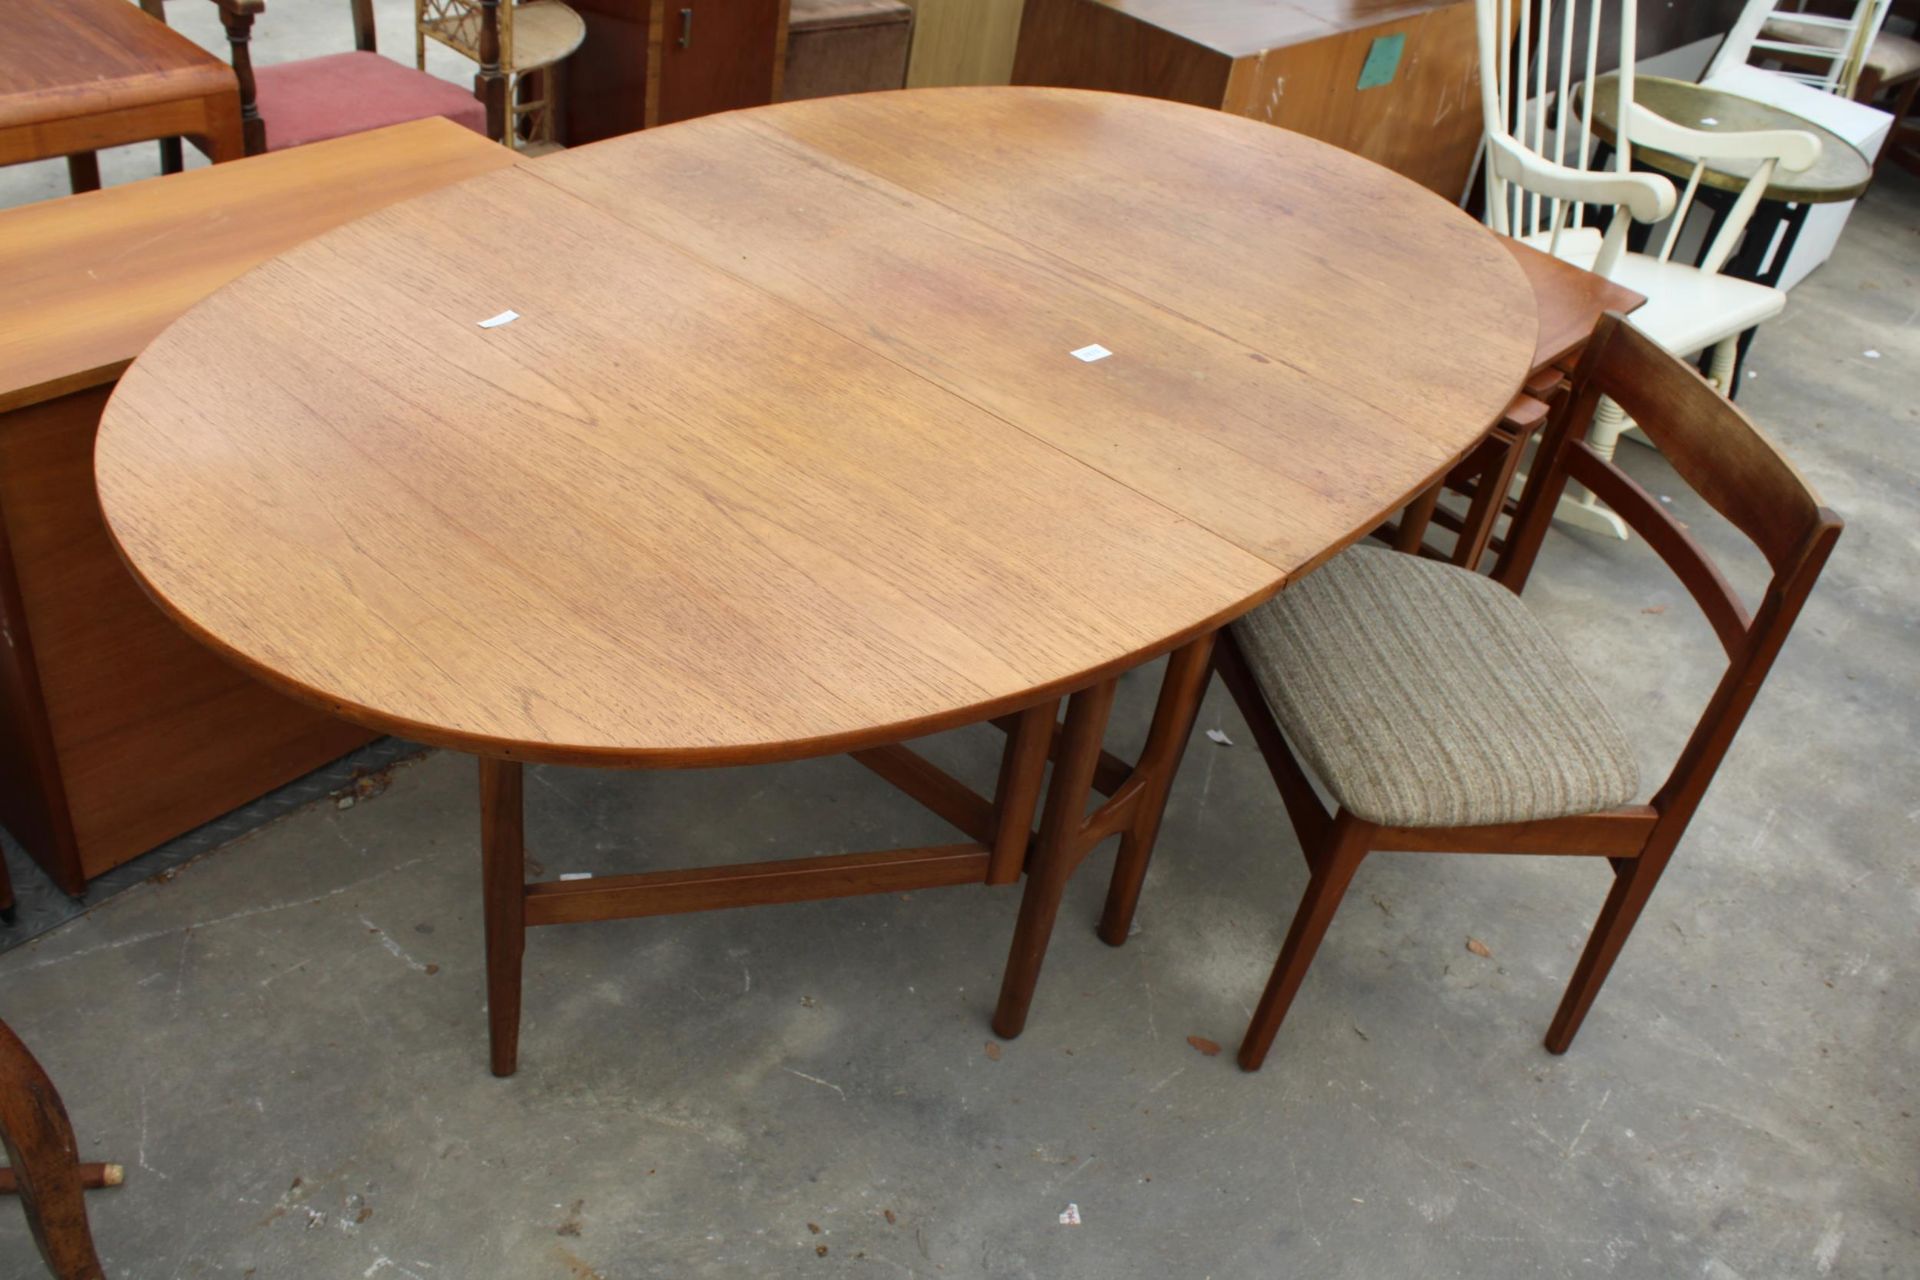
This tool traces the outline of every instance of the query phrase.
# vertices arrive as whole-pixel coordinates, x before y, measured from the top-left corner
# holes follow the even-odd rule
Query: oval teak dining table
[[[1107,835],[1144,857],[1205,684],[1211,634],[1371,528],[1479,440],[1528,373],[1535,338],[1531,291],[1511,257],[1480,225],[1416,185],[1337,149],[1237,117],[1148,99],[1049,88],[908,90],[802,102],[699,119],[553,156],[399,204],[285,253],[206,299],[157,339],[123,377],[101,425],[95,466],[108,527],[152,597],[188,631],[273,685],[369,725],[481,756],[493,1069],[512,1072],[526,926],[1029,876],[996,1027],[1018,1034],[1067,875]],[[847,751],[970,836],[960,845],[527,885],[521,842],[521,762],[671,768],[772,761]],[[1174,654],[1146,749],[1129,776],[1102,776],[1100,739],[1119,673]],[[990,719],[1011,731],[995,797],[988,800],[898,744],[917,735]],[[1028,839],[1048,758],[1056,761],[1038,843]],[[1094,784],[1113,798],[1082,820]]]

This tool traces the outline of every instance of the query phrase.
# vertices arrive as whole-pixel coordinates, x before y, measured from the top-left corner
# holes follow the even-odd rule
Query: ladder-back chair
[[[1711,79],[1719,70],[1760,59],[1776,62],[1778,74],[1850,99],[1858,92],[1863,72],[1889,12],[1891,0],[1856,0],[1845,16],[1807,10],[1806,0],[1750,0],[1717,50],[1702,80]]]
[[[1487,159],[1485,168],[1487,219],[1492,228],[1622,284],[1649,299],[1633,322],[1668,351],[1684,357],[1711,350],[1710,377],[1724,393],[1732,378],[1740,334],[1784,309],[1784,292],[1722,274],[1777,167],[1802,171],[1819,157],[1820,140],[1804,131],[1707,132],[1683,127],[1642,107],[1633,98],[1636,16],[1634,0],[1537,0],[1476,0]],[[1673,260],[1674,251],[1706,169],[1718,163],[1752,166],[1750,175],[1696,265]],[[1595,171],[1594,101],[1604,22],[1610,12],[1617,22],[1617,130],[1611,167]],[[1658,175],[1631,171],[1635,144],[1694,159],[1691,177],[1677,199],[1672,183]],[[1562,518],[1623,538],[1627,529],[1617,516],[1586,497],[1562,507]],[[1590,446],[1608,458],[1627,423],[1617,404],[1607,403],[1594,423]],[[1657,253],[1633,253],[1626,248],[1630,224],[1671,220]]]
[[[1541,445],[1509,542],[1492,577],[1366,544],[1343,553],[1221,633],[1214,659],[1277,784],[1311,871],[1309,883],[1238,1055],[1243,1068],[1259,1068],[1354,874],[1369,852],[1529,853],[1605,857],[1616,877],[1544,1041],[1554,1054],[1566,1051],[1694,814],[1840,534],[1842,522],[1734,404],[1615,314],[1599,325]],[[1730,661],[1671,772],[1649,801],[1638,804],[1638,770],[1631,743],[1575,666],[1518,599],[1569,480],[1599,492],[1670,567],[1704,612]],[[1603,397],[1630,411],[1688,485],[1761,550],[1772,579],[1752,613],[1682,523],[1582,437]],[[1117,865],[1103,937],[1124,940],[1146,868]],[[1332,814],[1323,806],[1296,749],[1336,802]]]

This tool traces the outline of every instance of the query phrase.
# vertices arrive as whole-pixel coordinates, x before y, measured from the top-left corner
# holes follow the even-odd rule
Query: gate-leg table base
[[[1131,771],[1100,750],[1118,679],[1111,677],[1070,696],[1065,724],[1056,726],[1057,702],[1050,700],[994,722],[1008,732],[994,799],[988,800],[907,748],[896,744],[853,752],[852,757],[972,837],[960,843],[577,880],[525,882],[523,764],[515,760],[480,758],[480,802],[491,1070],[498,1077],[516,1071],[526,930],[536,926],[630,918],[971,884],[997,885],[1028,877],[993,1026],[1006,1039],[1022,1031],[1065,885],[1089,852],[1110,835],[1122,835],[1120,859],[1145,864],[1210,671],[1211,635],[1174,652],[1144,752]],[[1039,840],[1031,838],[1048,759],[1056,761]],[[1133,904],[1108,902],[1107,920],[1130,919]],[[1112,797],[1089,816],[1085,808],[1095,788]]]

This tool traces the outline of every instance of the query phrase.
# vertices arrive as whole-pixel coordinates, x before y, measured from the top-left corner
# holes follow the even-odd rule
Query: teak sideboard
[[[0,211],[0,526],[0,820],[68,893],[78,895],[93,877],[351,750],[374,735],[293,701],[229,666],[161,615],[123,566],[103,524],[93,478],[93,443],[100,414],[122,371],[156,334],[199,299],[261,261],[335,226],[402,199],[517,162],[513,153],[445,120],[432,119],[256,158]]]
[[[1193,103],[1265,121],[1357,153],[1457,201],[1476,163],[1482,127],[1473,0],[1026,0],[1012,75],[1013,83],[1101,89]]]

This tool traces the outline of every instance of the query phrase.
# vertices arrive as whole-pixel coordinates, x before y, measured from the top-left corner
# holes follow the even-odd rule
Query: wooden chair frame
[[[212,0],[218,6],[230,45],[232,66],[239,82],[246,153],[251,156],[267,151],[266,126],[258,111],[256,81],[250,53],[251,30],[256,17],[266,9],[266,0]],[[485,105],[488,136],[495,141],[505,140],[507,124],[507,76],[503,68],[499,16],[500,0],[478,0],[482,10],[482,25],[479,39],[480,65],[475,78],[474,94]],[[377,52],[373,0],[350,0],[357,51]]]
[[[1544,1041],[1549,1051],[1561,1054],[1570,1044],[1692,817],[1840,534],[1842,522],[1742,413],[1690,369],[1611,313],[1597,327],[1567,395],[1554,414],[1494,578],[1517,593],[1530,573],[1561,494],[1570,479],[1591,487],[1646,539],[1700,605],[1730,662],[1670,774],[1649,803],[1557,819],[1489,826],[1413,828],[1376,825],[1344,809],[1329,814],[1289,747],[1230,630],[1218,636],[1214,661],[1272,772],[1310,868],[1309,884],[1238,1054],[1244,1069],[1259,1068],[1353,875],[1368,852],[1521,853],[1606,857],[1616,878]],[[1637,483],[1586,444],[1584,434],[1603,395],[1627,407],[1692,488],[1761,549],[1774,573],[1757,611],[1751,614],[1687,529]],[[1110,902],[1133,903],[1146,870],[1144,862],[1117,867]],[[1102,934],[1117,946],[1130,925],[1130,906]]]
[[[83,1193],[88,1190],[121,1185],[124,1173],[120,1165],[79,1162],[78,1148],[67,1113],[49,1077],[10,1028],[0,1022],[0,1142],[10,1163],[0,1170],[0,1193],[20,1196],[32,1236],[50,1272],[61,1280],[101,1280],[104,1274],[89,1231]]]

